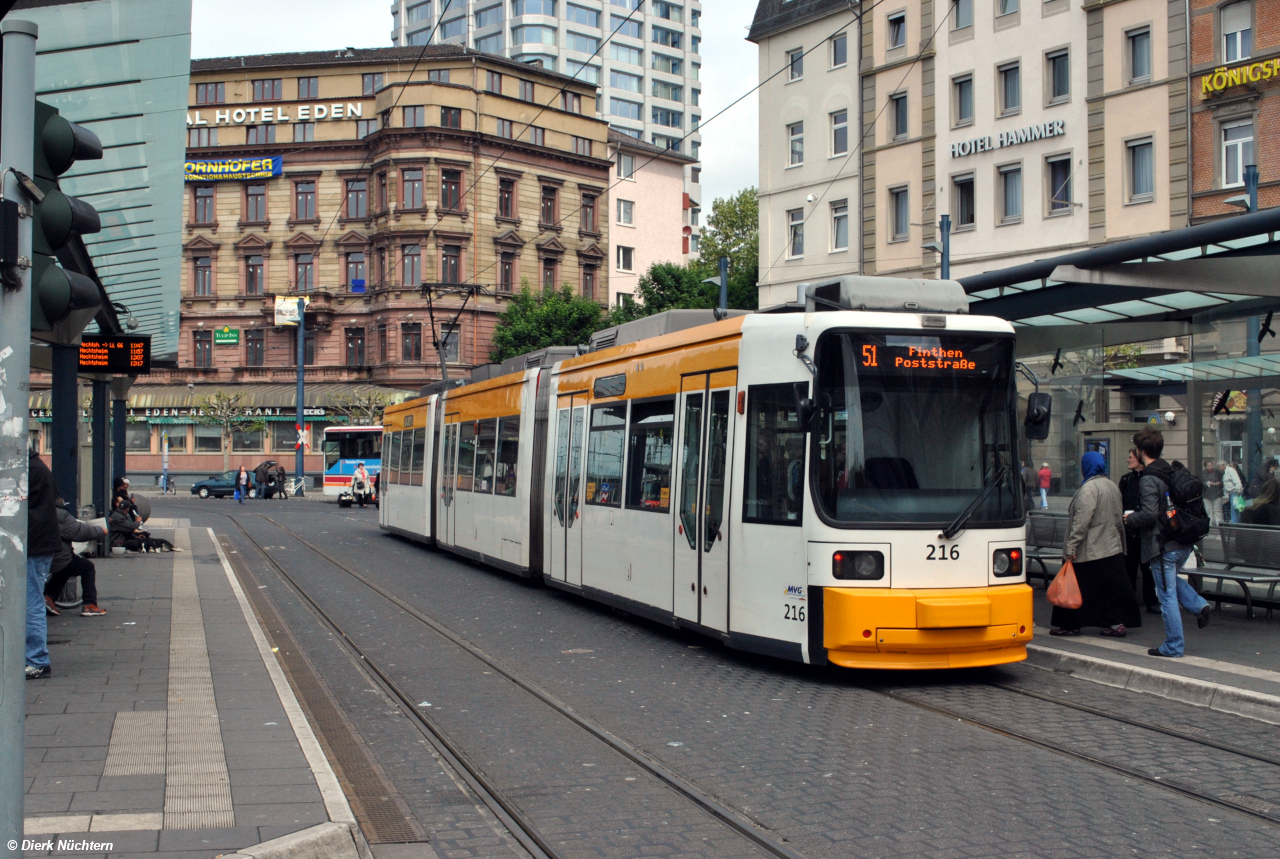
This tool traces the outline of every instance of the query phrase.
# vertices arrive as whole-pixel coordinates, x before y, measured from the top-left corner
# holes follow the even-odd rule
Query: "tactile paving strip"
[[[107,777],[145,775],[165,775],[167,712],[158,711],[123,711],[116,714],[108,749],[103,775]]]
[[[232,828],[235,824],[230,784],[216,705],[194,563],[190,550],[189,530],[181,529],[175,532],[174,544],[185,551],[174,555],[167,724],[166,779],[164,829]]]

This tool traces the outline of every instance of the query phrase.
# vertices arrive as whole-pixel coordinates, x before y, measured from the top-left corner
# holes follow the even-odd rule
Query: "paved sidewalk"
[[[25,833],[31,841],[54,841],[54,849],[27,848],[27,856],[58,854],[58,839],[98,843],[83,854],[156,853],[177,857],[215,857],[331,821],[350,824],[354,820],[333,774],[243,598],[232,581],[208,532],[174,519],[174,530],[152,529],[186,552],[115,556],[94,560],[103,617],[87,618],[72,609],[48,620],[53,677],[27,683]]]

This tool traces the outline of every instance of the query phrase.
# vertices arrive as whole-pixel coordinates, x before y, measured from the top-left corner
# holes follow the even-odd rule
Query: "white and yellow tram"
[[[883,669],[982,666],[1023,660],[1032,634],[1032,595],[1023,571],[1024,495],[1018,470],[1014,334],[1005,320],[967,316],[960,286],[951,283],[845,278],[807,290],[808,308],[711,320],[710,311],[674,311],[601,333],[586,354],[549,350],[503,364],[499,376],[437,391],[385,410],[381,527],[669,624],[697,629],[742,649],[808,662]],[[823,310],[827,306],[882,309]]]

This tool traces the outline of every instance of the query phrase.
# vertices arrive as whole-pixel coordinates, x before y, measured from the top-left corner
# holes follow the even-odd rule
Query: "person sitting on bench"
[[[109,530],[105,527],[92,525],[79,521],[67,510],[63,499],[57,498],[57,518],[61,540],[60,549],[54,556],[51,568],[51,574],[44,588],[44,598],[48,615],[58,616],[60,612],[53,601],[62,591],[69,579],[78,576],[81,580],[83,604],[80,614],[85,617],[105,616],[106,611],[98,607],[95,567],[91,561],[75,553],[72,543],[77,542],[95,541]]]

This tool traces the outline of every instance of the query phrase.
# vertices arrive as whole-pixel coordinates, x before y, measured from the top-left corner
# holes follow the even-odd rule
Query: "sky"
[[[193,0],[192,58],[329,49],[390,46],[391,0]],[[704,212],[710,213],[712,199],[727,197],[758,182],[758,101],[753,94],[713,121],[716,113],[753,87],[757,78],[757,47],[744,40],[756,5],[748,0],[702,0],[702,180]]]

